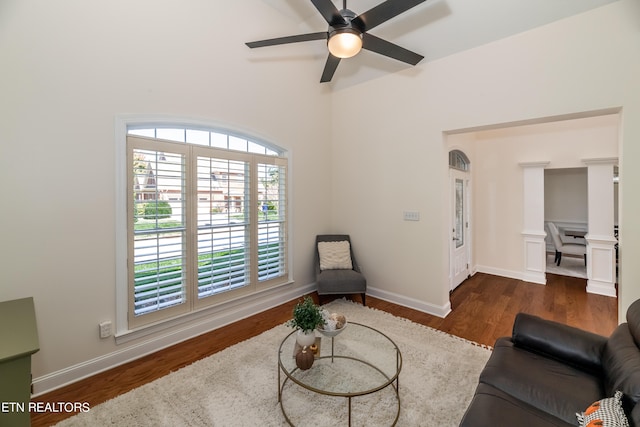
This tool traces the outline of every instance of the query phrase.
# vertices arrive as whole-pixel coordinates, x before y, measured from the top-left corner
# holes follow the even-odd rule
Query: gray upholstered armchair
[[[316,237],[315,260],[315,264],[317,288],[317,292],[319,296],[335,294],[344,295],[353,294],[357,293],[361,295],[363,305],[366,305],[365,294],[366,296],[366,279],[361,273],[352,249],[349,235],[319,235]]]

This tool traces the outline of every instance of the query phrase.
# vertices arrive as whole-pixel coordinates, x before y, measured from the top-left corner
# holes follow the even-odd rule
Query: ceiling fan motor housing
[[[358,17],[356,13],[348,9],[342,9],[339,14],[344,18],[344,22],[332,22],[330,26],[328,31],[329,37],[337,33],[348,32],[360,35],[364,32],[364,27],[362,26],[360,21],[352,22],[354,18]]]

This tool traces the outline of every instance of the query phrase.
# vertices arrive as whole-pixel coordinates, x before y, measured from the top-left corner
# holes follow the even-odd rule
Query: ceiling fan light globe
[[[337,32],[332,35],[331,36],[328,41],[328,48],[331,54],[339,58],[349,58],[354,56],[362,49],[362,38],[360,34],[349,31]]]

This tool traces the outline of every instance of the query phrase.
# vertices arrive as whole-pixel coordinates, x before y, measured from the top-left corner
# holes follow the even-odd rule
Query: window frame
[[[469,171],[470,163],[469,159],[463,151],[457,150],[450,150],[449,153],[449,168],[454,169],[465,172]]]
[[[292,221],[289,210],[291,190],[290,181],[291,177],[288,151],[242,131],[228,130],[218,125],[207,122],[161,117],[120,116],[116,118],[116,312],[116,342],[126,342],[139,336],[189,321],[202,316],[202,312],[208,312],[225,303],[235,303],[239,299],[257,295],[262,292],[292,283],[292,264],[290,230]],[[127,137],[130,129],[157,128],[162,127],[201,130],[226,134],[231,137],[247,139],[249,145],[246,152],[227,149],[204,147],[204,151],[210,154],[218,151],[227,156],[245,158],[259,158],[253,161],[262,164],[277,164],[284,167],[286,172],[283,183],[285,195],[284,219],[281,227],[284,234],[284,275],[270,280],[258,281],[258,269],[251,268],[249,286],[207,298],[205,303],[197,298],[198,288],[197,284],[187,291],[188,309],[160,310],[164,313],[175,311],[172,316],[143,316],[150,321],[132,322],[129,313],[131,295],[129,269],[130,220],[132,210],[128,207],[133,204],[128,202],[129,194],[130,159],[128,159]],[[255,236],[257,245],[259,221],[257,209],[250,208],[249,213],[249,235]],[[250,200],[258,201],[258,174],[251,173]],[[264,147],[267,151],[262,155],[251,151],[250,143]],[[179,146],[186,146],[195,153],[201,151],[199,145],[175,142]],[[251,256],[251,265],[257,265],[257,248]],[[195,167],[190,167],[191,173],[195,176]]]

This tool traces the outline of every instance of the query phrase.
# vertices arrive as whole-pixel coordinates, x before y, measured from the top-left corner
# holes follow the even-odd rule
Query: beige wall
[[[587,167],[581,168],[545,169],[544,183],[545,185],[545,221],[571,222],[588,224],[588,197]]]
[[[239,17],[256,17],[285,32],[297,32],[296,24],[259,0],[235,2],[194,1],[190,2],[116,1],[99,3],[71,0],[64,3],[29,0],[7,0],[0,5],[0,53],[3,77],[0,81],[0,177],[3,182],[0,301],[30,296],[35,299],[41,349],[33,358],[35,380],[119,354],[134,354],[172,343],[172,336],[162,332],[119,346],[112,339],[99,339],[98,322],[115,319],[115,121],[119,115],[177,116],[221,125],[262,138],[287,149],[292,159],[291,178],[292,248],[294,288],[311,284],[314,234],[330,228],[327,212],[331,189],[325,182],[330,161],[329,96],[317,82],[318,64],[313,58],[296,61],[266,60],[245,46],[244,42],[264,35],[267,26],[237,25]],[[146,344],[161,337],[157,344]]]
[[[586,112],[622,110],[618,153],[621,157],[620,212],[623,268],[620,301],[622,312],[635,299],[640,297],[640,269],[633,260],[640,256],[640,224],[626,217],[636,217],[640,204],[632,189],[640,180],[640,170],[633,166],[640,156],[640,147],[635,142],[640,136],[640,89],[636,77],[640,71],[640,58],[635,54],[640,48],[640,6],[634,1],[621,0],[610,5],[484,46],[335,93],[333,97],[334,206],[333,221],[341,229],[351,231],[360,245],[372,292],[410,302],[421,308],[445,309],[448,305],[448,183],[447,172],[448,134],[521,123],[541,122],[577,116]],[[478,211],[475,219],[487,225],[485,246],[476,248],[477,263],[497,264],[502,244],[492,241],[505,226],[514,231],[502,237],[508,248],[508,258],[501,262],[505,270],[522,269],[521,217],[521,172],[516,162],[545,160],[537,140],[529,146],[503,144],[506,151],[494,152],[497,157],[483,156],[476,143],[476,152],[470,154],[473,169],[491,169],[495,173],[486,175],[485,195],[472,194]],[[582,166],[579,159],[558,157],[550,167]],[[403,222],[401,212],[408,209],[420,210],[421,222]],[[601,151],[598,144],[585,157],[611,155],[611,144]],[[354,100],[362,100],[366,108],[343,110]],[[498,205],[504,210],[502,215],[493,216]]]

